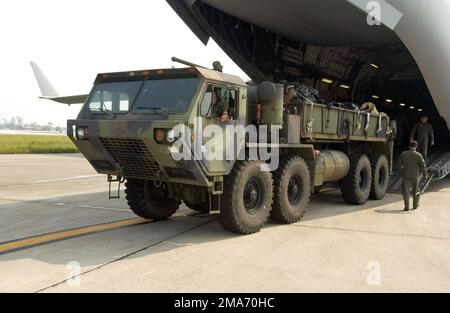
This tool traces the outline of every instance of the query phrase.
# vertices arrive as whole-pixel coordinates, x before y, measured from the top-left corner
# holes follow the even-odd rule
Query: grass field
[[[0,154],[31,154],[54,153],[76,153],[78,150],[68,137],[64,136],[30,135],[6,135],[0,134]]]

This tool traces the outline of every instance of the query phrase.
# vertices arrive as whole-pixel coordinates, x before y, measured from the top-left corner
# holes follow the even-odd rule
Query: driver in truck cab
[[[212,105],[214,112],[213,118],[219,118],[220,123],[225,123],[229,121],[230,118],[228,112],[228,105],[223,101],[222,100],[220,93],[221,89],[214,89],[214,91],[212,94]]]

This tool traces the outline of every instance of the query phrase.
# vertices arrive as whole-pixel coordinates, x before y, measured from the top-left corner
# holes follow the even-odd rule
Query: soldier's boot
[[[413,202],[413,210],[417,210],[419,208],[420,196],[415,196]]]
[[[404,209],[404,211],[410,211],[410,207],[409,200],[408,202],[405,198],[404,200],[404,206],[405,204]]]

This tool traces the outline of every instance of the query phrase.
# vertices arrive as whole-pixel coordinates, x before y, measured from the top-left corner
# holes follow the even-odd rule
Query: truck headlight
[[[78,127],[76,132],[76,136],[78,140],[86,140],[88,136],[88,131],[87,127]]]
[[[175,131],[173,130],[171,130],[167,132],[167,140],[170,144],[171,143],[175,141]]]

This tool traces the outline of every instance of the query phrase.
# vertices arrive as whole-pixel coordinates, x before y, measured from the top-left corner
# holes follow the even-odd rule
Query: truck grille
[[[143,140],[137,139],[133,139],[99,138],[99,139],[105,148],[115,161],[119,164],[123,171],[124,176],[127,178],[152,179],[156,179],[160,169],[159,165],[156,161]]]

